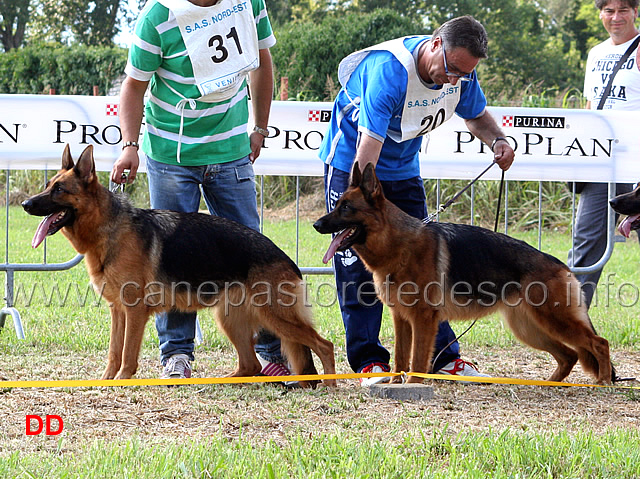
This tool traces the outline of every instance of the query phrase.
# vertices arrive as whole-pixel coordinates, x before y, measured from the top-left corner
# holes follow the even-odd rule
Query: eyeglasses
[[[458,80],[463,81],[471,81],[471,78],[469,78],[471,74],[465,74],[463,75],[451,72],[448,69],[445,48],[443,39],[440,37],[441,41],[443,56],[445,70],[445,74],[449,77],[457,78]]]

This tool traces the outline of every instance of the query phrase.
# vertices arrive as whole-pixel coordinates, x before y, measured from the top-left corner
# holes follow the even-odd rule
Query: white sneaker
[[[390,371],[390,367],[388,364],[380,363],[373,363],[368,365],[361,369],[360,373],[382,373]],[[361,378],[359,379],[361,387],[369,387],[376,384],[385,383],[390,383],[390,377],[386,377],[379,377]]]
[[[178,354],[170,357],[167,361],[161,375],[161,379],[182,379],[191,377],[191,365],[189,356],[185,354]]]
[[[478,370],[477,366],[470,362],[464,360],[460,358],[458,358],[448,364],[433,374],[440,374],[460,376],[479,377],[490,377],[490,375],[481,373]],[[459,381],[466,384],[470,384],[473,382],[467,382]]]

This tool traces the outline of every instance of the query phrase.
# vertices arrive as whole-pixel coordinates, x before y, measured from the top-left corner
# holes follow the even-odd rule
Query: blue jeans
[[[377,298],[374,288],[372,275],[368,272],[353,250],[349,249],[335,254],[333,261],[339,303],[345,328],[346,338],[347,359],[352,369],[357,373],[364,367],[374,362],[389,363],[390,354],[382,345],[379,339],[383,306]],[[385,197],[408,214],[421,219],[427,216],[424,188],[421,177],[398,181],[381,181]],[[455,335],[448,322],[442,322],[439,326],[435,346],[434,357],[442,351],[433,367],[433,371],[437,371],[459,357],[459,346]],[[327,212],[333,210],[337,201],[347,188],[349,183],[349,173],[325,165],[325,189]]]
[[[164,209],[182,212],[197,212],[203,196],[209,212],[213,215],[229,218],[259,232],[260,222],[256,201],[255,177],[252,165],[248,157],[226,163],[201,166],[185,166],[164,164],[147,157],[146,159],[151,207],[155,209]],[[162,364],[170,357],[177,354],[186,354],[193,360],[194,343],[196,324],[196,313],[172,312],[156,314],[156,327],[158,334]],[[264,359],[274,362],[283,362],[280,350],[280,340],[266,331],[260,331],[255,349]]]
[[[567,264],[571,267],[585,267],[592,266],[602,258],[607,246],[608,220],[607,212],[609,208],[608,183],[587,183],[580,195],[575,222],[573,246],[569,251]],[[581,284],[587,309],[589,308],[593,300],[602,271],[602,269],[595,272],[575,275]],[[617,183],[614,194],[618,195],[630,192],[633,188],[633,184]],[[616,214],[616,219],[620,216]]]

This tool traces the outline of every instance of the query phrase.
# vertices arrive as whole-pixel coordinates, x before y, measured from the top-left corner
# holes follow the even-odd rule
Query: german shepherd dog
[[[636,230],[640,229],[640,185],[630,192],[619,195],[610,200],[610,204],[615,212],[623,215],[627,215],[622,221],[618,227],[621,234],[628,238],[632,230]]]
[[[580,284],[567,267],[554,257],[539,251],[522,241],[475,226],[441,223],[425,223],[406,214],[384,197],[381,185],[371,164],[367,165],[362,173],[356,163],[351,173],[350,186],[337,203],[333,211],[319,219],[313,226],[322,234],[336,233],[325,258],[325,263],[337,251],[352,247],[372,274],[378,295],[391,311],[395,332],[395,371],[428,372],[439,322],[445,320],[480,318],[497,311],[501,312],[516,337],[531,347],[549,352],[557,360],[557,368],[549,378],[553,381],[561,381],[567,377],[578,360],[597,383],[609,384],[615,376],[610,359],[608,342],[595,333],[582,298]],[[421,378],[410,376],[408,382],[422,382]]]
[[[24,201],[22,205],[28,214],[47,217],[38,226],[32,245],[36,248],[45,237],[60,230],[78,252],[85,255],[86,266],[93,286],[109,303],[111,315],[111,331],[108,357],[103,379],[126,379],[135,375],[145,324],[151,314],[170,310],[193,311],[206,307],[213,308],[218,326],[228,337],[237,351],[238,367],[230,376],[250,376],[258,374],[261,368],[253,349],[255,330],[263,327],[281,337],[283,351],[297,374],[317,374],[310,349],[319,356],[326,374],[335,374],[334,345],[319,335],[312,325],[311,309],[304,299],[304,285],[300,270],[290,258],[265,236],[231,220],[200,213],[183,213],[135,208],[121,195],[115,195],[99,183],[95,168],[92,145],[87,147],[74,165],[68,144],[62,156],[62,169],[48,182],[45,191]],[[334,386],[336,380],[327,380],[327,385]]]

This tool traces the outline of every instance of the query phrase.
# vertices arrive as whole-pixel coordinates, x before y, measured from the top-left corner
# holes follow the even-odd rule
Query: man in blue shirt
[[[470,132],[491,147],[495,160],[504,171],[513,163],[514,153],[495,121],[486,110],[486,100],[478,82],[475,69],[480,59],[487,57],[487,35],[483,26],[469,15],[447,21],[430,36],[415,36],[395,39],[349,55],[339,65],[338,76],[343,87],[335,99],[331,122],[320,149],[320,157],[325,163],[325,189],[327,210],[331,211],[349,185],[349,173],[355,160],[362,170],[368,162],[374,164],[386,197],[410,215],[420,218],[427,216],[424,186],[420,176],[419,155],[422,138],[450,118],[454,113],[463,118]],[[383,306],[376,297],[371,277],[353,251],[347,250],[334,255],[334,264],[339,301],[346,333],[347,356],[352,369],[357,372],[388,372],[390,355],[378,340]],[[436,340],[436,355],[442,351],[432,369],[440,374],[482,375],[474,365],[461,359],[455,335],[447,322],[441,324]],[[360,379],[364,387],[389,378]]]

